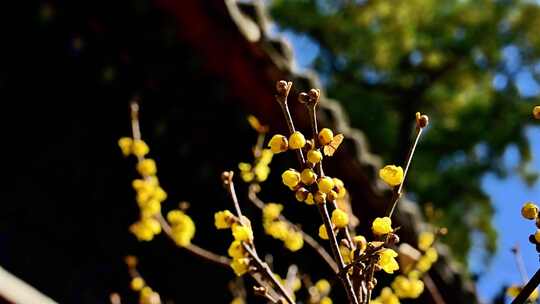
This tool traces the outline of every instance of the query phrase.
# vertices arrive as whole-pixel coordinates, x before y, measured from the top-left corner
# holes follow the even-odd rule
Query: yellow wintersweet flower
[[[353,257],[354,252],[352,251],[347,247],[343,245],[339,245],[339,250],[342,256],[343,260],[345,264],[349,264],[352,262],[354,255]]]
[[[334,182],[332,178],[326,176],[320,178],[317,183],[318,183],[318,189],[323,193],[328,194],[334,187]]]
[[[141,139],[137,139],[133,141],[132,148],[133,154],[138,157],[143,157],[147,154],[149,153],[149,148],[147,144],[142,140]]]
[[[379,177],[386,183],[390,186],[394,187],[399,185],[403,182],[404,174],[403,170],[400,166],[388,165],[383,168],[379,170]]]
[[[232,242],[228,250],[228,255],[232,258],[237,259],[245,257],[245,251],[243,247],[241,242],[237,240],[236,240]]]
[[[426,251],[433,243],[435,238],[434,234],[430,232],[424,231],[425,232],[421,232],[418,238],[418,248],[423,251]]]
[[[171,225],[171,231],[172,237],[177,244],[182,247],[187,246],[191,244],[191,240],[194,236],[195,232],[195,225],[192,219],[187,215],[183,212],[179,210],[174,210],[167,213],[167,218]]]
[[[535,119],[540,119],[540,106],[535,106],[533,109],[533,115]]]
[[[287,235],[284,241],[285,247],[291,251],[293,252],[297,251],[303,247],[304,242],[303,238],[302,233],[294,231],[290,231]]]
[[[260,162],[254,167],[253,172],[257,181],[261,182],[266,181],[270,172],[270,169],[268,165]]]
[[[330,299],[332,298],[330,298],[326,296],[327,297],[323,297],[320,301],[319,304],[331,304],[334,302]]]
[[[282,135],[274,135],[270,140],[268,144],[268,148],[269,146],[271,151],[275,154],[287,151],[288,147],[288,141],[286,137]]]
[[[538,206],[531,202],[528,202],[524,204],[521,210],[521,213],[523,217],[527,219],[532,220],[536,219],[538,216],[539,210]]]
[[[534,237],[536,241],[536,242],[540,243],[540,229],[539,229],[535,232]]]
[[[515,298],[521,292],[522,288],[522,287],[517,285],[513,285],[509,287],[506,292],[509,297]],[[538,299],[539,295],[538,289],[535,289],[531,294],[528,299],[533,302],[534,302]]]
[[[282,221],[274,221],[272,222],[267,223],[264,225],[265,231],[265,232],[275,238],[280,240],[284,240],[287,236],[289,232],[289,229],[288,224]]]
[[[426,251],[425,255],[426,259],[430,261],[431,263],[435,263],[438,259],[438,254],[435,248],[432,247],[427,250]]]
[[[323,223],[319,228],[319,232],[318,234],[321,239],[327,240],[329,239],[327,231],[325,226],[324,225]]]
[[[123,137],[119,139],[118,144],[124,156],[128,156],[132,151],[133,142],[132,138],[127,137]]]
[[[232,234],[235,240],[249,242],[253,240],[253,233],[251,228],[250,227],[234,223],[232,226]]]
[[[137,170],[141,175],[146,176],[151,176],[156,174],[157,170],[156,164],[154,160],[152,159],[145,159],[143,160],[137,164]]]
[[[398,297],[392,292],[391,288],[387,287],[384,287],[381,292],[380,296],[373,301],[370,302],[373,304],[373,303],[388,304],[399,304],[400,302]]]
[[[307,154],[307,158],[310,163],[315,164],[319,163],[323,158],[322,154],[319,150],[315,150],[311,149],[313,150],[309,150]]]
[[[349,218],[348,214],[340,209],[335,209],[332,213],[331,220],[334,225],[339,228],[343,228],[347,226],[349,222]]]
[[[139,221],[130,226],[129,230],[132,233],[136,236],[139,241],[148,241],[152,240],[155,234],[152,229],[152,227],[145,225],[143,222]]]
[[[305,201],[306,204],[308,205],[312,205],[316,202],[314,202],[314,198],[312,193],[308,193],[307,197]]]
[[[337,178],[333,178],[334,183],[335,187],[337,190],[337,198],[344,198],[347,192],[345,187],[343,181]]]
[[[388,217],[378,217],[373,221],[372,226],[372,230],[375,235],[382,235],[387,234],[391,232],[393,232],[391,219]]]
[[[424,256],[423,256],[417,261],[416,265],[416,269],[423,273],[428,272],[431,267],[433,263],[432,263],[428,257]]]
[[[289,144],[289,149],[300,149],[304,147],[306,143],[306,140],[304,136],[301,132],[297,131],[295,131],[289,138],[288,142]]]
[[[305,168],[301,173],[301,180],[305,185],[309,185],[313,184],[316,180],[317,179],[317,175],[312,169],[308,168]]]
[[[235,297],[230,303],[231,304],[245,304],[245,302],[243,298],[239,297]]]
[[[247,272],[249,268],[249,259],[247,258],[241,258],[237,259],[233,259],[230,265],[233,270],[237,276],[241,276]]]
[[[267,203],[263,209],[263,217],[264,221],[271,221],[277,219],[283,209],[283,205],[274,203]]]
[[[363,253],[367,247],[367,241],[365,237],[361,235],[358,235],[354,237],[353,240],[354,241],[356,245],[358,250],[360,250],[360,253]]]
[[[130,285],[131,289],[135,291],[140,291],[145,285],[144,279],[143,279],[140,277],[136,277],[132,279]]]
[[[379,260],[377,264],[386,272],[390,274],[399,269],[399,265],[395,259],[398,255],[395,251],[391,249],[385,248],[378,253],[379,255]]]
[[[300,173],[299,173],[293,169],[287,169],[282,175],[282,182],[287,186],[290,188],[293,188],[297,186],[301,180]]]
[[[329,294],[331,287],[329,282],[325,279],[321,279],[316,282],[315,287],[318,290],[319,294],[325,295]]]
[[[332,130],[331,130],[327,128],[323,128],[319,133],[318,135],[319,143],[322,145],[326,145],[332,141],[334,136]]]
[[[214,214],[214,223],[216,228],[219,229],[226,229],[231,228],[232,224],[236,221],[236,217],[228,210],[222,210],[224,211],[219,211]]]
[[[395,278],[393,283],[391,285],[396,295],[400,298],[412,298],[410,299],[418,298],[424,289],[424,285],[422,281],[417,279],[408,278],[402,275],[400,275]]]

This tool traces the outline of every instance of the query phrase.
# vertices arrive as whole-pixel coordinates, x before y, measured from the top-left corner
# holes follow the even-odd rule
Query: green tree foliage
[[[416,155],[408,184],[409,193],[434,214],[437,224],[451,227],[447,240],[457,257],[464,261],[471,244],[471,235],[478,231],[483,236],[485,249],[492,254],[496,247],[496,234],[491,222],[494,210],[481,187],[481,177],[491,171],[503,176],[510,170],[500,165],[501,155],[509,145],[514,144],[519,148],[521,158],[518,170],[525,181],[532,183],[537,177],[526,167],[531,155],[524,131],[524,117],[530,117],[533,99],[521,96],[515,81],[517,72],[538,62],[540,54],[540,7],[532,1],[516,1],[466,0],[458,1],[412,0],[335,1],[329,0],[283,0],[271,2],[273,16],[280,26],[308,36],[321,47],[313,66],[324,79],[328,95],[341,101],[351,117],[352,124],[367,133],[373,151],[380,154],[389,162],[402,162],[405,157],[416,110],[429,114],[433,121]],[[513,53],[514,64],[509,64],[507,53]]]

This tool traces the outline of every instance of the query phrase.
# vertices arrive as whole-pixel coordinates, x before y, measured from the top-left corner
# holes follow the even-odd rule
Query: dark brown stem
[[[260,259],[255,251],[246,243],[242,242],[243,247],[252,259],[260,273],[273,283],[274,285],[280,292],[285,298],[289,304],[294,304],[295,302],[283,286],[277,279],[267,264]]]
[[[302,233],[303,238],[305,242],[317,252],[329,266],[333,270],[334,274],[338,272],[338,267],[334,260],[326,250],[312,237],[306,233],[293,223],[284,216],[280,214],[278,218],[281,221],[285,222],[289,225],[293,227],[298,231]],[[266,204],[256,195],[258,191],[256,188],[260,186],[253,184],[249,188],[248,198],[258,209],[263,210]]]
[[[539,269],[520,292],[516,298],[510,303],[513,304],[520,304],[525,303],[534,290],[535,290],[540,283],[540,269]]]
[[[202,259],[219,265],[230,269],[230,264],[231,260],[227,257],[216,254],[198,246],[194,244],[191,244],[185,247],[181,247],[183,248],[192,254]],[[170,239],[174,241],[172,234],[172,230],[170,226],[164,218],[161,213],[155,216],[155,217],[159,222],[163,230]]]

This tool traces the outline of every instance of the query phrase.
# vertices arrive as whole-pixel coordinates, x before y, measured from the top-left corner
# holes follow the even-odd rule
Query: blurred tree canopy
[[[281,27],[313,39],[320,48],[312,66],[319,72],[330,97],[340,100],[349,113],[352,125],[364,131],[368,137],[373,151],[381,155],[388,162],[403,163],[409,144],[415,111],[429,114],[433,122],[421,143],[414,160],[408,183],[409,194],[423,205],[428,217],[437,224],[452,227],[446,239],[457,258],[464,262],[471,245],[473,232],[480,232],[486,251],[492,254],[496,248],[496,234],[491,221],[494,210],[488,197],[481,187],[481,177],[489,171],[504,176],[511,169],[502,167],[500,160],[506,148],[514,143],[520,151],[520,165],[516,168],[526,182],[533,183],[537,176],[526,166],[531,157],[529,146],[524,133],[525,117],[529,117],[534,98],[523,96],[516,81],[519,72],[536,70],[536,75],[529,73],[538,80],[540,52],[540,7],[531,1],[493,1],[489,0],[461,1],[414,0],[406,1],[385,0],[363,1],[296,0],[277,0],[270,3],[273,17]]]

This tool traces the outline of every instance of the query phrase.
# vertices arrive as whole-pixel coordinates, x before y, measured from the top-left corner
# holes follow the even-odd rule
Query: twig
[[[242,242],[243,247],[256,265],[256,266],[260,271],[263,276],[264,276],[274,284],[284,296],[288,303],[292,304],[296,303],[294,301],[287,291],[283,286],[277,279],[267,264],[260,259],[255,251],[246,243]]]
[[[426,287],[430,293],[435,304],[446,304],[436,285],[433,281],[431,277],[427,272],[423,277],[423,281],[424,281]]]
[[[353,288],[353,285],[347,272],[340,272],[345,266],[343,258],[340,252],[336,234],[332,228],[331,220],[329,214],[326,203],[321,204],[317,203],[317,206],[329,238],[330,244],[334,258],[337,263],[339,272],[338,276],[342,282],[346,291],[348,299],[352,303],[358,304],[358,300]],[[311,89],[308,93],[301,93],[299,96],[299,101],[305,104],[308,111],[312,129],[313,141],[313,148],[317,149],[318,143],[317,138],[318,130],[316,114],[316,110],[320,95],[320,90]],[[320,177],[324,177],[324,173],[321,160],[315,167],[317,173]],[[286,120],[290,120],[290,115],[285,115]],[[352,242],[350,242],[352,247]]]
[[[421,135],[424,129],[416,125],[415,132],[415,137],[413,145],[410,148],[407,155],[405,168],[404,172],[403,179],[399,186],[395,187],[393,193],[391,201],[393,202],[390,209],[388,213],[388,217],[392,217],[393,214],[401,196],[406,177],[417,145],[419,141]]]
[[[252,248],[253,244],[247,244],[246,242],[242,242],[242,246],[250,256],[263,276],[264,276],[271,281],[285,298],[289,304],[294,304],[295,302],[279,281],[277,279],[267,264],[262,261],[258,256],[256,251]],[[224,172],[222,175],[223,183],[227,190],[235,206],[238,218],[240,219],[240,224],[243,225],[239,202],[237,198],[233,181],[233,171],[229,172]]]
[[[527,271],[526,271],[522,255],[520,249],[519,244],[516,244],[511,250],[514,256],[515,261],[522,280],[523,284],[526,284],[529,279],[529,277]]]
[[[338,267],[335,261],[325,249],[310,235],[306,233],[296,225],[289,220],[284,216],[281,213],[278,218],[280,221],[285,222],[289,225],[293,226],[298,231],[302,234],[304,241],[318,253],[329,266],[333,270],[334,274],[338,272]],[[266,204],[257,196],[257,189],[256,189],[259,185],[252,184],[249,188],[248,198],[258,209],[263,210]]]
[[[231,260],[227,257],[216,254],[198,246],[194,244],[191,244],[185,247],[181,247],[183,248],[192,254],[204,260],[212,262],[224,267],[230,268]],[[163,230],[170,239],[174,241],[174,238],[172,234],[172,229],[160,212],[155,217],[159,222]]]

